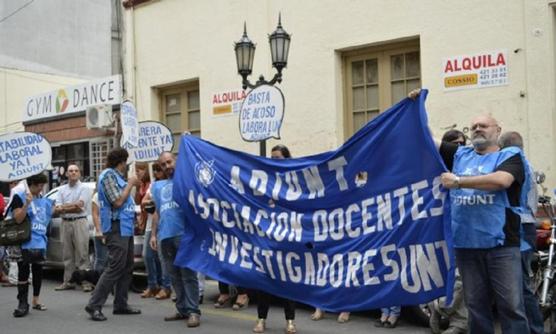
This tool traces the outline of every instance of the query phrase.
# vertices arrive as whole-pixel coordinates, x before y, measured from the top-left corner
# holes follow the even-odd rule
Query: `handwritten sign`
[[[147,162],[157,160],[160,154],[164,151],[172,151],[174,143],[172,134],[170,129],[161,123],[153,121],[145,121],[139,123],[139,131],[138,146],[128,149],[129,156],[128,163],[135,161],[138,162]]]
[[[137,112],[132,102],[130,101],[126,101],[121,104],[120,118],[121,118],[122,135],[121,139],[120,146],[126,149],[129,149],[138,145],[138,127]]]
[[[9,182],[26,178],[44,171],[51,164],[52,155],[50,143],[43,137],[37,134],[29,132],[20,132],[18,133],[13,133],[0,136],[0,181]]]
[[[284,114],[284,97],[282,93],[278,88],[268,85],[262,85],[249,92],[242,105],[240,113],[240,131],[242,138],[246,141],[258,141],[265,140],[272,137],[279,139],[281,134],[279,134]]]
[[[507,63],[508,57],[506,51],[502,50],[501,51],[485,52],[477,54],[450,57],[443,60],[443,70],[444,90],[447,91],[461,89],[492,87],[504,85],[508,85],[508,67]]]

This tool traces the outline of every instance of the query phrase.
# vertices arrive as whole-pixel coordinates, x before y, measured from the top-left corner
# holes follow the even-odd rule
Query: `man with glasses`
[[[522,277],[520,247],[520,218],[516,211],[524,202],[522,187],[525,181],[523,157],[518,149],[511,147],[500,150],[497,140],[501,130],[496,120],[489,116],[479,116],[474,119],[471,126],[471,138],[472,148],[446,143],[439,144],[440,153],[451,172],[442,173],[442,185],[450,190],[452,217],[452,229],[457,264],[463,279],[464,295],[469,314],[469,333],[494,333],[492,305],[494,300],[497,309],[503,333],[530,333],[525,313],[522,289]]]
[[[61,232],[62,238],[64,270],[63,283],[54,289],[58,291],[74,289],[75,287],[70,281],[72,273],[77,269],[82,270],[89,269],[89,229],[86,209],[90,201],[90,195],[87,189],[80,181],[81,176],[79,167],[75,164],[70,164],[67,168],[67,173],[68,183],[59,189],[56,200],[55,214],[60,214],[62,217]],[[92,291],[92,286],[87,283],[83,283],[82,288],[84,292],[88,292]]]
[[[441,175],[442,185],[450,190],[451,208],[451,224],[456,261],[463,283],[464,297],[468,310],[468,325],[469,333],[494,333],[494,319],[492,306],[495,305],[503,333],[530,333],[524,306],[520,246],[520,218],[518,213],[526,207],[526,194],[522,187],[527,183],[525,171],[525,160],[520,150],[514,147],[500,149],[497,141],[502,129],[493,117],[484,115],[474,118],[470,126],[472,146],[468,147],[434,140],[446,165],[451,172],[446,172]],[[410,99],[418,96],[419,91],[414,91],[409,94]]]

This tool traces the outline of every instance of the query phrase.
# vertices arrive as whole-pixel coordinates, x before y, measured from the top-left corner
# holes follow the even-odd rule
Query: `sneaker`
[[[75,289],[75,285],[70,283],[62,283],[61,285],[55,288],[55,291],[58,291],[71,290]]]
[[[256,324],[252,331],[255,333],[264,333],[265,329],[265,319],[259,319],[261,318],[257,319]]]
[[[160,291],[156,294],[155,298],[158,300],[162,300],[167,299],[171,297],[171,292],[169,289],[163,288],[164,289],[160,289]]]
[[[189,327],[191,328],[200,326],[200,315],[198,314],[193,313],[189,315],[187,322],[187,327]]]

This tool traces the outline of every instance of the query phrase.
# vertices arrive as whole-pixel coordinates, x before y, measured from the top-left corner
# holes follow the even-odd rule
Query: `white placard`
[[[276,87],[268,85],[262,85],[249,92],[244,101],[241,107],[239,124],[241,137],[246,141],[258,141],[265,140],[272,137],[278,139],[280,138],[280,130],[284,114],[284,97],[281,91]]]
[[[122,135],[120,145],[122,148],[129,149],[138,145],[138,139],[139,135],[138,132],[139,124],[138,126],[137,112],[132,102],[130,101],[126,101],[121,104],[120,116],[122,131]]]
[[[43,136],[29,132],[18,132],[16,133],[5,134],[0,136],[0,181],[7,182],[23,179],[42,172],[50,166],[52,157],[52,153],[50,144]]]
[[[442,65],[443,73],[443,85],[445,91],[499,86],[508,84],[508,70],[507,59],[508,61],[507,51],[503,50],[486,52],[470,55],[456,56],[443,59]]]
[[[121,75],[113,76],[96,80],[83,84],[66,87],[39,95],[29,97],[25,102],[23,113],[23,122],[39,120],[40,119],[69,114],[86,110],[87,107],[98,105],[111,105],[120,104],[122,100],[122,86]]]
[[[135,147],[128,149],[129,157],[127,163],[138,162],[148,162],[157,160],[160,154],[165,151],[172,151],[174,143],[172,134],[170,129],[161,123],[153,121],[145,121],[139,123],[139,138],[137,147]]]

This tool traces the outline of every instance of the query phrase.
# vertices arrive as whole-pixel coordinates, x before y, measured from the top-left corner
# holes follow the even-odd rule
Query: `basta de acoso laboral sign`
[[[280,140],[280,130],[284,114],[284,109],[285,103],[283,94],[277,87],[264,84],[255,88],[247,94],[242,104],[239,117],[239,123],[240,133],[243,140],[252,142],[265,140],[272,137]]]
[[[41,172],[50,167],[52,155],[50,143],[43,137],[38,134],[29,132],[19,132],[6,134],[0,136],[0,181],[7,182],[23,179]]]
[[[31,121],[83,111],[88,107],[96,105],[113,105],[122,103],[122,81],[120,75],[116,75],[105,78],[96,80],[82,84],[67,87],[39,95],[29,97],[25,102],[23,114],[23,122]]]

